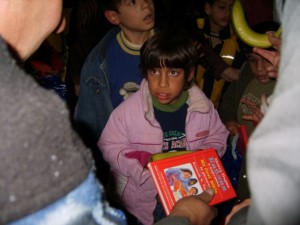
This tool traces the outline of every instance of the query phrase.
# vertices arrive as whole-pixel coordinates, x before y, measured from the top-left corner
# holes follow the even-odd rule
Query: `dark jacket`
[[[0,83],[0,122],[1,126],[0,149],[0,224],[4,224],[30,214],[54,202],[72,190],[85,180],[92,167],[92,160],[90,151],[85,147],[78,136],[73,130],[69,120],[69,113],[64,103],[59,96],[39,86],[31,76],[25,74],[16,64],[16,62],[11,56],[4,41],[0,37],[0,75],[2,79]]]

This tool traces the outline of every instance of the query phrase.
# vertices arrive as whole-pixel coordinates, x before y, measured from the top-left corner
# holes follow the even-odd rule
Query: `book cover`
[[[183,197],[195,194],[199,194],[211,186],[215,191],[215,195],[209,205],[215,205],[233,198],[237,196],[232,185],[217,154],[216,150],[212,148],[209,149],[201,150],[190,153],[162,159],[155,161],[149,162],[147,166],[153,179],[166,214],[168,215],[176,201]]]

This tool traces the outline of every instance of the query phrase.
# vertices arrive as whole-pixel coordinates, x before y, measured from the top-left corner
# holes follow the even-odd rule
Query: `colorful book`
[[[156,161],[149,162],[147,166],[154,181],[161,202],[167,215],[169,214],[176,201],[184,197],[195,194],[199,194],[210,187],[214,188],[216,194],[209,204],[214,205],[218,204],[236,197],[236,194],[232,185],[217,154],[216,150],[210,147],[209,149],[194,151],[188,154],[181,154],[177,156],[164,158]]]

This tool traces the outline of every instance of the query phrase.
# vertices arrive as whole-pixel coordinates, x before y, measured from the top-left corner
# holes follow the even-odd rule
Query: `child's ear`
[[[195,74],[195,68],[194,68],[190,70],[188,78],[188,82],[189,82],[194,78]]]
[[[211,9],[211,5],[209,3],[205,3],[204,8],[204,12],[205,10],[206,15],[210,15],[212,10]]]
[[[106,10],[104,13],[104,14],[106,18],[111,24],[115,25],[119,25],[119,18],[117,12],[110,10]]]

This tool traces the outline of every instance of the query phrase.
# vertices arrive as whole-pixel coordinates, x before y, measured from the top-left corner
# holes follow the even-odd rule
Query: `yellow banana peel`
[[[267,48],[271,47],[271,43],[269,42],[267,34],[258,33],[252,30],[249,26],[246,20],[241,0],[235,0],[232,10],[232,23],[235,30],[235,31],[241,40],[250,46],[254,47]],[[278,30],[275,32],[275,36],[278,37],[280,36],[282,31],[280,26]]]

